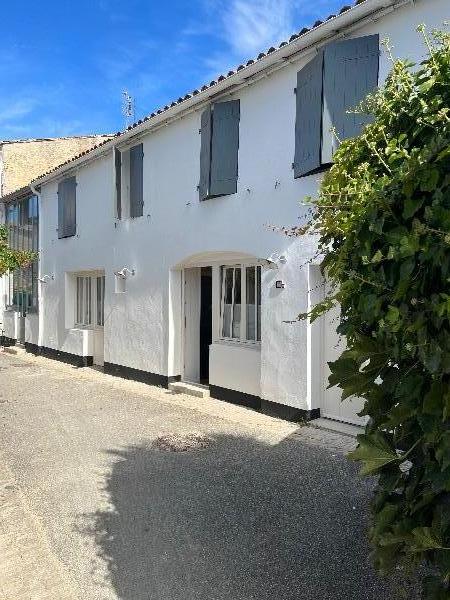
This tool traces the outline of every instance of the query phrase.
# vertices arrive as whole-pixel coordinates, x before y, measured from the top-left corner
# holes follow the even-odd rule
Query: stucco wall
[[[262,259],[275,254],[286,256],[286,261],[275,270],[264,269],[262,280],[262,333],[260,361],[253,361],[246,379],[240,372],[239,351],[232,360],[229,355],[232,349],[212,348],[212,377],[223,386],[252,393],[258,389],[255,383],[260,376],[260,394],[265,399],[303,408],[315,406],[313,378],[322,370],[312,368],[307,354],[312,342],[305,322],[287,323],[308,307],[308,270],[303,266],[315,253],[314,239],[292,239],[272,230],[271,225],[295,225],[307,215],[301,201],[316,192],[320,175],[294,180],[291,164],[294,154],[295,101],[296,72],[310,59],[309,54],[243,90],[222,99],[240,98],[241,107],[238,190],[236,194],[199,203],[198,197],[201,109],[143,138],[144,158],[144,217],[132,220],[114,221],[113,156],[103,157],[77,171],[77,236],[62,240],[57,240],[57,182],[43,185],[41,212],[41,274],[54,274],[55,278],[43,291],[41,345],[62,349],[68,345],[64,296],[66,272],[104,269],[106,277],[105,314],[105,361],[164,375],[180,375],[181,365],[179,346],[181,278],[175,269],[188,257],[201,253],[234,252]],[[426,52],[414,27],[424,21],[431,27],[440,25],[448,12],[447,0],[419,1],[351,33],[355,36],[376,33],[391,38],[398,55],[420,60]],[[114,294],[114,272],[124,266],[135,269],[137,274],[127,280],[125,294]],[[380,78],[384,79],[391,65],[383,53],[380,59]],[[285,289],[274,288],[277,279],[284,280]]]

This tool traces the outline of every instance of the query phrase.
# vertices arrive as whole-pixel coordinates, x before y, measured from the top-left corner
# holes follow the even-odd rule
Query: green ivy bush
[[[319,236],[319,253],[324,256],[322,266],[334,289],[308,316],[314,320],[335,304],[340,304],[341,316],[338,332],[346,337],[346,349],[331,367],[329,383],[343,388],[343,398],[355,395],[366,399],[362,414],[371,418],[351,458],[362,462],[362,474],[379,476],[371,508],[373,519],[369,534],[376,567],[383,572],[398,566],[414,568],[425,561],[431,568],[423,582],[424,598],[436,600],[450,599],[450,35],[435,31],[430,39],[422,25],[420,30],[430,53],[420,66],[401,60],[393,60],[388,42],[385,46],[394,66],[385,84],[356,110],[373,114],[373,120],[358,138],[343,141],[334,157],[335,163],[324,177],[308,226],[289,232],[295,235],[313,234]]]

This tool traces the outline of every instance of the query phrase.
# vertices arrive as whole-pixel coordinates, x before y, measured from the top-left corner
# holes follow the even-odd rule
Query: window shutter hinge
[[[197,191],[200,191],[200,185],[197,185],[196,187]]]
[[[291,166],[292,169],[296,168],[295,167],[295,163],[292,163]]]
[[[295,86],[294,91],[295,96],[297,93],[297,89]]]
[[[199,134],[201,134],[201,130],[202,132],[201,127],[198,131]]]

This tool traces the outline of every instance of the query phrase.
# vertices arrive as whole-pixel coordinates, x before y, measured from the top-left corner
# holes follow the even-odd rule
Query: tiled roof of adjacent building
[[[260,52],[258,56],[239,65],[233,70],[221,75],[216,79],[174,100],[170,103],[146,116],[129,126],[124,130],[113,134],[113,139],[118,138],[139,126],[147,122],[177,106],[209,90],[218,84],[232,77],[269,56],[273,53],[295,42],[307,34],[318,28],[325,23],[351,10],[360,5],[371,2],[371,0],[354,0],[353,4],[344,5],[336,14],[331,14],[323,20],[318,20],[310,27],[304,27],[299,31],[292,34],[288,40],[282,42],[276,47],[272,46],[264,52]],[[38,177],[35,181],[47,176],[61,168],[91,153],[97,149],[111,141],[111,139],[96,145],[89,149],[84,151]],[[393,5],[402,0],[386,0],[386,6]]]

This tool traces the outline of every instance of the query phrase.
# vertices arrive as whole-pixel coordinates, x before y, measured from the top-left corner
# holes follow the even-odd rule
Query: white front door
[[[200,326],[201,304],[201,268],[195,268],[189,268],[184,270],[184,366],[183,377],[185,381],[200,382]]]
[[[323,334],[323,386],[324,388],[321,412],[321,416],[357,425],[365,425],[367,420],[366,417],[359,417],[357,413],[363,408],[364,402],[361,398],[353,397],[341,401],[342,390],[337,387],[327,389],[330,370],[328,366],[328,362],[332,362],[337,359],[345,347],[344,339],[340,339],[336,332],[336,328],[339,322],[339,310],[335,309],[330,311],[323,317],[324,321]]]

